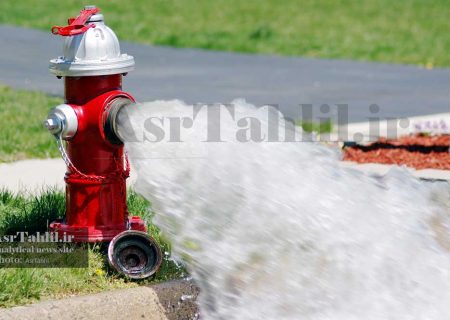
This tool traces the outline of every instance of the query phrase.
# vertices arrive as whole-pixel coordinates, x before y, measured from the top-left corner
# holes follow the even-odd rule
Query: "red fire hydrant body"
[[[135,101],[132,96],[122,91],[122,75],[134,67],[133,57],[120,53],[117,39],[112,31],[104,25],[102,16],[94,6],[81,11],[80,16],[75,19],[69,19],[69,26],[52,28],[52,33],[67,36],[64,51],[65,55],[51,61],[50,70],[59,77],[64,77],[65,95],[65,103],[53,109],[45,123],[47,127],[59,140],[61,153],[68,167],[65,178],[66,186],[66,217],[64,221],[56,221],[50,224],[50,229],[61,234],[66,233],[74,236],[74,240],[88,242],[109,241],[122,232],[128,229],[146,231],[145,223],[138,217],[129,217],[126,200],[126,179],[129,175],[128,160],[124,154],[124,147],[122,143],[108,137],[108,129],[107,118],[112,104],[120,99],[131,102]],[[66,140],[66,152],[63,140]]]

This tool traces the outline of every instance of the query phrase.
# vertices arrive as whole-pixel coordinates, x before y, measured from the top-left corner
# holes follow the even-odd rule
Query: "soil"
[[[426,169],[428,168],[446,170],[450,170],[450,135],[433,135],[415,134],[417,135],[405,136],[395,139],[391,139],[381,138],[375,142],[367,145],[351,144],[344,145],[344,161],[351,161],[359,163],[375,163],[405,165],[417,169]]]

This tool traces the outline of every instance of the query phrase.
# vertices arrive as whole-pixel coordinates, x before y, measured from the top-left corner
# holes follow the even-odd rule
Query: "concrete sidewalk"
[[[199,290],[190,280],[176,280],[150,286],[143,286],[135,288],[109,291],[96,294],[72,297],[59,300],[44,301],[35,304],[4,309],[0,308],[0,320],[32,320],[36,319],[57,320],[89,320],[106,319],[111,320],[134,319],[165,320],[175,320],[198,319],[196,300]]]
[[[258,105],[277,103],[286,116],[296,118],[300,117],[299,104],[313,104],[316,112],[315,116],[329,117],[330,113],[321,114],[318,109],[323,102],[332,105],[339,103],[349,104],[349,122],[365,121],[369,117],[401,117],[450,112],[450,70],[445,68],[429,70],[413,66],[293,57],[282,57],[263,55],[253,55],[151,46],[128,43],[121,41],[122,51],[135,56],[137,69],[124,78],[124,88],[142,101],[177,98],[192,103],[230,102],[236,98],[245,98],[248,102]],[[48,60],[62,54],[63,37],[53,36],[48,32],[2,25],[0,29],[0,82],[16,88],[39,90],[55,95],[63,95],[62,81],[48,74]],[[369,105],[376,103],[381,109],[375,114],[369,113]],[[331,114],[337,112],[332,108]]]
[[[369,122],[351,123],[341,128],[337,126],[334,128],[333,137],[334,141],[340,140],[349,141],[360,140],[357,142],[365,142],[376,141],[379,137],[396,138],[400,136],[420,133],[425,132],[432,134],[450,134],[450,113],[445,113],[413,117],[385,120],[377,120],[373,122]]]
[[[50,186],[62,191],[65,189],[64,175],[66,170],[65,165],[62,159],[31,159],[12,163],[0,164],[0,190],[3,188],[11,192],[32,195],[38,194],[44,190],[47,190]],[[369,175],[382,176],[386,175],[394,165],[370,164],[360,164],[348,162],[339,162],[341,166],[350,168],[361,171]],[[429,169],[419,170],[409,169],[412,175],[417,178],[427,180],[433,180],[450,181],[450,170],[443,170]],[[127,186],[131,187],[136,180],[136,175],[135,170],[131,170],[131,175],[127,182]]]
[[[64,176],[66,171],[66,166],[61,157],[54,159],[30,159],[7,163],[0,163],[0,189],[4,188],[13,192],[24,192],[30,194],[35,194],[49,187],[54,187],[61,190],[65,188]],[[365,122],[350,124],[344,128],[343,135],[339,132],[340,128],[336,127],[334,133],[321,135],[321,141],[329,141],[334,143],[346,141],[351,141],[358,137],[362,138],[357,142],[365,142],[374,141],[379,137],[396,137],[418,132],[418,127],[424,127],[425,131],[444,134],[450,134],[450,113],[405,118],[392,124],[387,121],[380,121],[377,126],[378,130],[374,136],[369,122]],[[429,169],[425,170],[417,170],[411,169],[412,175],[418,178],[429,180],[443,180],[450,181],[450,171]],[[392,165],[363,165],[359,164],[343,163],[342,166],[351,167],[369,174],[383,176],[388,172]],[[127,187],[133,186],[137,178],[136,171],[131,168],[130,177],[127,181]]]
[[[64,162],[60,157],[55,159],[31,159],[8,163],[0,163],[0,189],[4,188],[9,191],[17,193],[19,192],[31,194],[36,194],[51,187],[61,190],[64,190],[65,186],[64,178],[66,170],[66,166]],[[131,168],[130,177],[127,181],[127,186],[131,186],[136,180],[136,171]]]

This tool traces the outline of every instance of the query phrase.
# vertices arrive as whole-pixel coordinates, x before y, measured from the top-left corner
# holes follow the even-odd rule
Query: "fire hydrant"
[[[67,166],[65,178],[66,186],[66,220],[51,222],[50,231],[73,236],[75,242],[110,242],[108,254],[111,265],[121,272],[132,278],[143,278],[154,274],[161,264],[161,252],[159,246],[146,232],[146,225],[140,217],[135,216],[129,217],[126,199],[126,181],[130,170],[123,143],[115,132],[115,118],[120,110],[135,102],[131,95],[122,91],[122,76],[134,69],[134,58],[126,54],[121,54],[119,42],[114,32],[105,25],[103,16],[95,6],[88,6],[81,10],[79,17],[68,19],[69,25],[61,27],[55,25],[51,30],[53,34],[65,37],[63,56],[50,60],[50,71],[59,78],[64,78],[65,102],[49,111],[45,126],[56,138],[60,152]]]

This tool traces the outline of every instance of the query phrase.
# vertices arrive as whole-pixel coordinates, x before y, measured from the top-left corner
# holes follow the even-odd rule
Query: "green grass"
[[[296,122],[296,125],[302,127],[303,130],[308,133],[312,133],[313,132],[321,134],[322,133],[328,133],[332,132],[333,126],[333,124],[331,120],[326,121],[322,122],[314,122],[300,120]]]
[[[102,255],[98,246],[91,246],[89,250],[89,268],[0,268],[0,308],[29,303],[42,299],[59,298],[67,296],[92,293],[119,288],[135,287],[139,285],[168,280],[185,276],[185,270],[179,267],[171,260],[166,257],[160,270],[154,278],[138,282],[124,279],[111,270],[104,255]],[[4,190],[0,192],[0,234],[14,234],[18,231],[28,231],[32,233],[38,231],[47,231],[48,221],[64,216],[64,195],[60,192],[52,190],[43,191],[39,196],[16,195]],[[138,215],[142,217],[148,222],[149,232],[160,244],[163,252],[170,252],[170,245],[163,238],[159,230],[151,223],[152,213],[149,209],[149,203],[143,198],[133,192],[129,192],[128,197],[129,212],[133,215]]]
[[[340,0],[246,0],[136,0],[129,2],[114,0],[95,0],[96,4],[103,10],[107,24],[115,30],[120,39],[150,44],[201,48],[219,50],[329,58],[340,58],[428,65],[450,66],[450,48],[449,25],[450,7],[447,0]],[[64,25],[68,17],[77,14],[84,4],[91,4],[92,0],[1,0],[0,5],[0,23],[13,24],[42,29],[49,31],[52,25]]]
[[[59,157],[58,150],[54,139],[43,126],[48,110],[62,102],[61,98],[52,97],[40,92],[32,92],[20,90],[16,90],[0,85],[0,162],[11,161],[29,158],[36,158]]]

